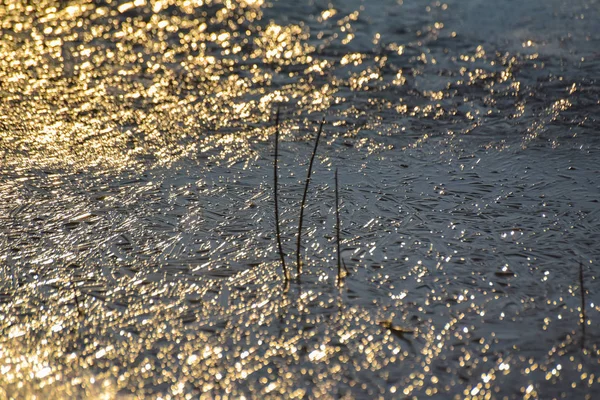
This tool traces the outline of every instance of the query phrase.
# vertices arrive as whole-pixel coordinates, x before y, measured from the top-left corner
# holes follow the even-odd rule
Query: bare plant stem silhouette
[[[341,226],[340,220],[339,193],[339,189],[338,170],[336,167],[335,174],[335,202],[336,224],[336,236],[337,256],[338,278],[338,284],[341,284],[342,276],[342,265],[340,244],[341,240],[340,228]]]
[[[284,280],[287,282],[289,279],[289,274],[286,265],[285,260],[285,256],[283,250],[281,238],[280,225],[279,215],[278,196],[278,157],[279,135],[279,118],[280,110],[279,105],[276,112],[275,133],[275,143],[274,166],[274,204],[275,212],[276,234],[278,249],[282,265],[284,276]]]
[[[301,244],[303,221],[304,210],[307,197],[308,190],[311,179],[312,169],[315,157],[318,147],[320,138],[324,124],[325,118],[322,119],[317,135],[313,152],[310,161],[302,200],[300,208],[300,213],[298,226],[297,247],[297,277],[299,281],[300,279],[302,267],[301,262]]]
[[[585,296],[584,278],[583,269],[583,265],[581,261],[579,263],[579,273],[581,305],[581,317],[580,321],[581,325],[581,332],[582,336],[581,341],[581,346],[582,352],[585,348],[586,328],[586,319]]]
[[[78,296],[77,292],[77,288],[74,281],[72,277],[71,277],[69,282],[73,292],[75,303],[77,310],[78,317],[79,319],[83,319],[84,317],[83,312],[80,307],[79,297]]]

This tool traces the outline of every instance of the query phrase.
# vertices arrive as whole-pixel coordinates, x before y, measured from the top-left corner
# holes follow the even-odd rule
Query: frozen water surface
[[[0,3],[0,274],[0,398],[257,398],[597,398],[600,394],[600,286],[598,268],[600,253],[600,102],[600,5],[597,0],[551,1],[313,1],[88,0],[30,2],[15,0]],[[283,245],[292,271],[302,186],[319,121],[325,117],[324,137],[319,147],[305,215],[303,280],[285,285],[276,248],[273,206],[273,115],[281,106],[280,193]],[[336,285],[334,171],[340,170],[342,256],[350,271],[342,286]],[[582,292],[585,312],[585,336],[582,331]]]

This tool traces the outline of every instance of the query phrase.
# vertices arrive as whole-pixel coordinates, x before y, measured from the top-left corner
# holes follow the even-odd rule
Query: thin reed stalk
[[[75,302],[79,319],[82,319],[83,317],[83,313],[80,307],[79,298],[77,294],[77,289],[73,279],[71,277],[70,280],[70,285],[73,291],[74,297]]]
[[[581,325],[581,336],[582,334],[581,343],[581,348],[583,351],[585,347],[586,329],[586,319],[585,296],[584,278],[583,269],[583,265],[581,261],[579,263],[579,276],[580,286],[581,308],[581,317],[580,321]]]
[[[12,280],[13,290],[17,290],[19,287],[19,281],[18,281],[16,269],[13,262],[12,256],[12,252],[10,250],[7,255],[6,262],[8,266],[9,270],[9,274],[12,276]]]
[[[279,126],[279,117],[280,109],[278,105],[276,114],[275,131],[275,143],[274,166],[274,204],[275,212],[276,234],[278,249],[282,265],[284,276],[284,280],[287,282],[289,279],[289,275],[285,261],[285,256],[283,250],[281,238],[280,225],[279,215],[278,196],[278,160]]]
[[[324,117],[320,125],[317,135],[313,152],[311,157],[307,174],[303,196],[300,208],[300,213],[298,226],[297,247],[297,277],[299,281],[300,279],[302,267],[301,262],[301,242],[304,210],[307,197],[308,189],[311,179],[312,169],[315,157],[318,147],[319,141],[322,131],[325,119]]]
[[[342,274],[342,270],[341,251],[340,246],[341,238],[340,229],[341,223],[340,223],[339,191],[338,170],[336,167],[335,172],[335,202],[336,224],[336,236],[337,256],[338,278],[338,283],[341,284]]]

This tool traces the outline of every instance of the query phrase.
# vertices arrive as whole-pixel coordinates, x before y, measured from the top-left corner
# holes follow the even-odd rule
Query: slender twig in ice
[[[78,316],[81,320],[83,317],[83,312],[80,307],[79,299],[77,293],[77,289],[74,281],[71,276],[70,281],[70,285],[73,291],[75,303],[77,310]]]
[[[580,260],[579,267],[579,272],[581,303],[581,320],[580,318],[581,326],[581,331],[582,335],[581,342],[581,347],[583,351],[585,347],[586,329],[586,319],[585,296],[584,278],[583,271],[583,265]]]
[[[9,250],[8,255],[7,253],[6,263],[8,267],[9,271],[7,272],[12,276],[12,280],[13,290],[17,290],[19,285],[18,281],[17,274],[15,266],[13,262],[11,251]]]
[[[286,266],[284,253],[281,240],[280,223],[279,218],[278,195],[278,153],[279,131],[279,114],[280,110],[278,105],[276,114],[275,131],[275,143],[274,166],[274,202],[275,212],[276,234],[278,249],[282,265],[284,276],[284,280],[287,281],[289,280],[289,274]]]
[[[303,196],[300,208],[300,214],[298,227],[297,248],[297,276],[300,280],[301,272],[301,242],[304,210],[309,186],[311,179],[312,169],[315,157],[318,147],[319,141],[322,131],[325,119],[324,117],[320,125],[317,135],[313,152],[311,157],[307,174]]]
[[[336,234],[337,256],[338,278],[338,283],[341,284],[342,276],[342,265],[340,245],[341,239],[340,229],[341,223],[340,224],[339,201],[339,187],[338,174],[338,170],[336,167],[335,174],[335,203],[336,225]]]

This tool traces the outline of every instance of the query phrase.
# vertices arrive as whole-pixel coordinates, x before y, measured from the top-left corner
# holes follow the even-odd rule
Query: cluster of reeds
[[[297,279],[300,280],[302,272],[302,257],[301,253],[302,233],[304,217],[304,212],[314,163],[325,121],[324,117],[320,124],[312,154],[310,160],[304,187],[303,195],[300,206],[296,247],[296,265]],[[283,250],[279,217],[278,194],[278,153],[280,130],[279,131],[280,115],[280,110],[278,106],[276,113],[275,127],[274,176],[274,201],[277,244],[285,281],[289,281],[290,275],[285,262],[285,254]],[[336,239],[337,261],[338,269],[337,271],[338,283],[342,283],[343,275],[342,267],[343,261],[340,251],[341,231],[341,224],[340,215],[338,171],[336,167],[335,174],[335,201],[336,223]],[[345,272],[348,271],[344,263],[344,265]]]

